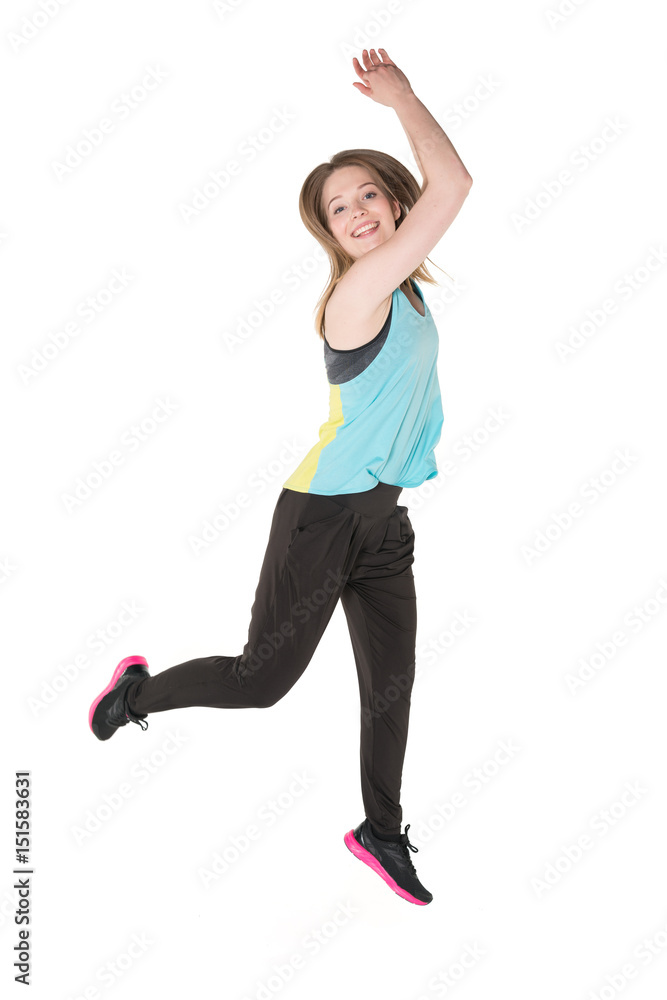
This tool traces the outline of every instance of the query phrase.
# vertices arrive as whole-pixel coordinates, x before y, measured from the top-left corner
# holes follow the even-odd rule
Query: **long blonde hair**
[[[327,253],[330,263],[330,274],[328,283],[317,303],[315,325],[320,338],[324,340],[324,315],[327,303],[337,284],[356,260],[340,246],[331,233],[323,203],[323,190],[325,182],[335,170],[348,166],[360,166],[368,170],[380,190],[390,201],[397,199],[400,209],[400,215],[395,224],[397,229],[422,193],[414,176],[402,163],[389,154],[371,149],[352,149],[335,153],[328,162],[320,164],[311,171],[304,182],[299,195],[299,213],[305,226]],[[434,285],[439,284],[422,263],[408,276]]]

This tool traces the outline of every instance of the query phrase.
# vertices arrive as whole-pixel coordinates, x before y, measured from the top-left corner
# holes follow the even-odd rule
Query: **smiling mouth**
[[[359,233],[353,233],[353,238],[362,238],[366,236],[370,235],[376,231],[379,226],[379,223],[374,223],[373,228],[365,229],[364,227],[364,231]],[[369,226],[372,224],[365,224]]]

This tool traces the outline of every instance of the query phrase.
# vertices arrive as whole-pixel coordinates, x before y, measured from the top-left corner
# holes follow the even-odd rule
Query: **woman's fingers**
[[[389,64],[393,65],[392,61],[385,49],[380,48],[368,50],[370,59],[372,65],[385,65]]]
[[[390,65],[396,69],[398,69],[388,56],[386,50],[382,49],[374,49],[368,50],[364,49],[362,52],[363,66],[356,57],[353,57],[353,66],[357,74],[364,82],[363,86],[356,83],[352,84],[367,96],[371,96],[372,92],[371,87],[367,85],[373,79],[366,74],[378,67]]]
[[[365,80],[366,76],[365,71],[361,66],[356,57],[353,57],[354,68],[361,80]],[[370,96],[371,92],[371,88],[364,83],[358,83],[354,82],[353,85],[360,92],[366,96]]]
[[[365,68],[369,70],[381,65],[394,65],[394,64],[385,49],[374,49],[368,50],[364,49],[362,52],[362,57]],[[360,65],[356,57],[353,57],[353,63],[355,63],[355,69],[359,72]]]
[[[354,68],[360,78],[363,78],[364,74],[364,71],[356,57],[353,57],[353,62]]]
[[[368,69],[372,68],[376,65],[380,64],[381,60],[374,49],[368,50],[363,49],[363,54],[366,66]]]
[[[374,58],[370,54],[376,50],[368,50],[364,49],[362,52],[362,57],[365,69],[367,70],[372,69],[377,65],[381,64],[381,60],[376,54]],[[356,63],[355,68],[359,72],[357,68],[360,64],[356,57],[353,57],[353,63]]]

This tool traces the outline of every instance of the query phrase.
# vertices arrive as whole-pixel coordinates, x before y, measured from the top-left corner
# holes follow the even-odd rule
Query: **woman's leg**
[[[283,489],[277,501],[251,614],[247,641],[242,654],[235,656],[216,655],[189,660],[132,684],[127,695],[127,707],[138,716],[182,707],[203,706],[218,708],[269,707],[286,694],[305,670],[333,613],[363,535],[356,529],[360,517],[328,497]]]
[[[366,815],[377,834],[400,835],[402,822],[400,795],[403,766],[407,740],[411,693],[415,674],[417,617],[416,597],[412,566],[414,559],[414,532],[405,506],[397,506],[390,518],[377,524],[376,530],[369,535],[341,595],[341,600],[348,623],[358,673],[361,707],[360,759],[362,795]]]

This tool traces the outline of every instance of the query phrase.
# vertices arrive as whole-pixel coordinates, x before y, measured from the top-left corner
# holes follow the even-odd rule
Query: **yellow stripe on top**
[[[329,411],[329,420],[319,428],[319,441],[307,454],[289,479],[284,483],[284,487],[300,492],[308,493],[311,483],[316,472],[321,452],[324,447],[334,440],[338,428],[343,425],[344,420],[340,390],[340,385],[330,384]]]

